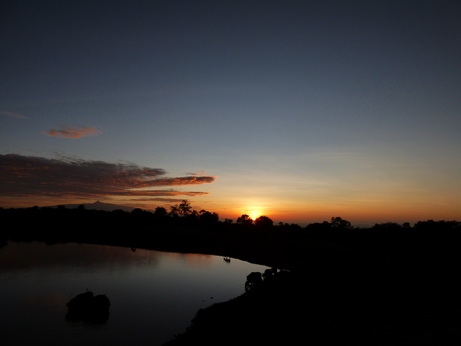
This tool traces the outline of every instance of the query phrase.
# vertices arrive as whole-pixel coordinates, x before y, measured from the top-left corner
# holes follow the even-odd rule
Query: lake
[[[108,246],[70,243],[49,245],[37,242],[27,243],[10,242],[0,250],[0,345],[7,345],[160,345],[169,340],[176,334],[183,332],[199,309],[237,297],[243,293],[246,275],[254,271],[264,272],[266,267],[234,259],[228,263],[218,256],[176,253]],[[65,319],[67,311],[66,302],[88,289],[96,294],[106,294],[111,302],[109,319],[104,323],[94,324]]]

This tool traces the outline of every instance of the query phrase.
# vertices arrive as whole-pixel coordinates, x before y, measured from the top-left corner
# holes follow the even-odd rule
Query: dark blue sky
[[[405,213],[411,217],[454,217],[460,213],[461,145],[459,135],[461,128],[461,3],[457,1],[92,1],[3,1],[0,10],[0,37],[2,44],[0,72],[1,154],[13,153],[28,156],[69,157],[110,162],[131,162],[143,166],[163,168],[175,175],[204,171],[218,177],[214,183],[200,188],[209,193],[193,202],[229,214],[252,209],[286,218],[298,220],[337,213],[357,219],[399,218]]]

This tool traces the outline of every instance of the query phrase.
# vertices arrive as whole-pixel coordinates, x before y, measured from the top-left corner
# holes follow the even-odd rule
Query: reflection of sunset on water
[[[178,259],[185,263],[187,266],[198,268],[203,268],[210,267],[216,259],[216,256],[207,255],[203,254],[185,253],[172,253],[169,255],[173,258],[174,258]]]
[[[48,245],[38,242],[33,242],[26,244],[11,242],[1,250],[0,255],[3,260],[0,263],[0,269],[7,269],[14,265],[18,269],[22,269],[26,270],[31,267],[44,266],[64,267],[69,263],[75,265],[80,263],[82,267],[89,262],[93,266],[102,265],[116,265],[125,266],[134,261],[140,263],[146,263],[153,267],[157,265],[158,257],[157,253],[154,251],[138,249],[134,252],[129,248],[113,246],[69,243],[56,245]],[[20,256],[18,250],[25,246],[27,246],[28,252],[28,256]]]
[[[113,345],[144,344],[162,344],[186,329],[197,311],[216,302],[226,301],[243,294],[246,275],[254,271],[264,272],[265,267],[233,259],[231,263],[225,263],[222,256],[177,253],[138,249],[133,252],[130,248],[72,243],[48,245],[39,242],[25,243],[8,242],[0,251],[0,278],[2,315],[0,319],[2,327],[2,340],[7,340],[7,344],[46,344],[50,340],[56,340],[56,344],[66,344],[68,340],[91,346],[105,343]],[[110,299],[111,307],[108,322],[101,326],[89,328],[83,323],[69,323],[65,318],[67,311],[66,302],[88,289],[96,294],[104,294]]]
[[[69,297],[67,297],[63,294],[55,291],[56,292],[44,292],[40,295],[37,294],[37,292],[32,292],[28,293],[25,299],[25,303],[28,307],[41,306],[45,305],[48,306],[53,306],[59,309],[65,310],[65,306],[69,299]]]

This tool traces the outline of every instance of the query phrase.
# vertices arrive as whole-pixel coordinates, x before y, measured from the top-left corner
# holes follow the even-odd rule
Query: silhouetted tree
[[[408,230],[412,227],[411,226],[409,222],[404,222],[402,225],[403,229]]]
[[[218,214],[214,212],[212,213],[208,211],[204,210],[201,210],[199,213],[199,220],[202,222],[210,224],[211,223],[217,223],[219,219],[219,215]]]
[[[170,210],[170,215],[174,216],[178,216],[185,217],[190,215],[193,213],[191,205],[189,201],[185,200],[184,200],[178,205],[174,205],[170,207],[171,211]]]
[[[144,211],[143,210],[139,208],[136,208],[132,210],[131,213],[133,215],[142,215]]]
[[[186,219],[190,221],[193,221],[198,220],[199,214],[196,210],[191,210],[191,212],[185,216]]]
[[[336,229],[352,229],[352,225],[350,221],[345,220],[340,217],[332,217],[330,222],[331,228]]]
[[[329,222],[325,221],[321,223],[314,223],[308,224],[305,228],[306,232],[305,235],[310,238],[315,239],[319,239],[326,240],[326,239],[331,232],[331,225]]]
[[[253,224],[253,220],[251,219],[249,215],[245,214],[243,214],[237,219],[236,223],[238,224],[247,225],[245,226],[251,225]]]
[[[157,207],[155,210],[154,215],[157,217],[166,217],[168,213],[166,209],[163,207]]]
[[[298,233],[302,230],[302,227],[297,224],[292,223],[292,224],[281,222],[279,222],[276,227],[280,230],[281,230],[286,233],[284,234],[291,233],[291,234]]]
[[[266,216],[259,216],[255,221],[255,226],[262,228],[269,228],[273,226],[273,220]]]
[[[181,204],[179,206],[180,213],[184,216],[190,215],[192,212],[192,208],[191,204],[187,200],[183,200]]]
[[[381,230],[389,232],[392,231],[399,231],[403,228],[402,227],[400,224],[391,222],[386,222],[388,223],[376,224],[374,225],[372,229],[377,230]]]
[[[173,205],[171,206],[170,207],[170,211],[169,215],[173,217],[175,217],[179,216],[179,209],[178,205]]]

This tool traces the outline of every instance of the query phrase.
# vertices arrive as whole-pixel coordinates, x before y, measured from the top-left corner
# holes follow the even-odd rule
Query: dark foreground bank
[[[290,345],[301,344],[324,345],[459,345],[461,341],[461,307],[459,295],[459,283],[439,277],[406,277],[403,273],[385,278],[336,278],[325,275],[321,277],[298,272],[280,272],[274,277],[265,281],[261,286],[230,301],[217,304],[199,311],[189,327],[185,332],[166,344],[167,346],[190,345],[204,345],[273,344]]]

